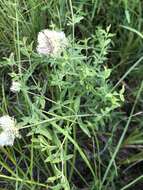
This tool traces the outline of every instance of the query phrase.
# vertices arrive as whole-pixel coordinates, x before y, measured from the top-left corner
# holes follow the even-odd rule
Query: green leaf
[[[55,153],[55,154],[49,156],[45,161],[45,162],[49,162],[54,164],[59,163],[63,161],[66,161],[72,158],[74,156],[70,154],[71,155],[67,155],[61,158],[61,156],[60,155]]]
[[[84,124],[80,122],[79,125],[82,131],[90,138],[91,136],[90,132],[88,128],[88,125],[86,124]]]
[[[105,79],[109,78],[109,77],[111,73],[111,69],[106,69],[108,68],[104,67],[105,71],[104,69],[104,77]]]
[[[119,163],[124,164],[131,164],[131,163],[143,161],[143,150],[142,152],[135,154],[131,156],[126,159],[123,160]]]
[[[124,85],[123,84],[122,88],[119,93],[121,101],[125,102],[123,101],[125,101],[124,97],[123,93],[124,95],[125,89]]]
[[[130,24],[131,20],[130,19],[130,14],[128,10],[126,8],[125,12],[126,18],[128,23]]]
[[[52,183],[58,179],[61,178],[61,175],[56,176],[50,177],[49,177],[47,181],[47,182]]]
[[[48,129],[42,126],[41,126],[37,128],[35,132],[35,134],[39,134],[44,136],[48,138],[50,140],[52,140],[52,136],[50,132],[49,133]]]
[[[79,96],[75,99],[74,104],[74,109],[76,113],[79,111],[80,105],[80,96]]]

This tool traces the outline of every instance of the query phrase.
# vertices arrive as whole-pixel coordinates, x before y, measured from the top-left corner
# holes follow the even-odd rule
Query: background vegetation
[[[19,123],[20,127],[21,139],[17,139],[13,147],[1,147],[0,152],[0,187],[5,189],[16,190],[39,190],[43,189],[66,190],[76,190],[80,189],[95,190],[142,189],[143,183],[142,165],[143,155],[143,68],[143,2],[139,0],[47,0],[41,1],[37,0],[0,0],[0,75],[1,79],[0,86],[0,115],[8,114],[15,117]],[[70,42],[70,46],[59,58],[52,58],[38,55],[36,52],[37,38],[38,32],[45,28],[64,31]],[[20,81],[22,85],[21,93],[15,94],[9,91],[12,79]]]

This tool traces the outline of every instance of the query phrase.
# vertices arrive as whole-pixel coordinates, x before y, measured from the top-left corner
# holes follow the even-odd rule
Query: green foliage
[[[17,139],[13,147],[2,147],[0,150],[0,165],[1,169],[0,176],[3,186],[7,189],[25,190],[30,189],[34,190],[49,189],[59,190],[82,189],[82,188],[94,190],[121,189],[128,189],[143,178],[139,170],[137,176],[127,175],[131,177],[124,181],[125,174],[130,168],[134,168],[134,164],[142,162],[142,135],[142,91],[142,65],[142,14],[141,1],[127,0],[116,1],[96,0],[98,1],[88,0],[83,1],[47,0],[42,1],[34,0],[0,0],[0,49],[1,57],[0,64],[1,72],[0,95],[1,101],[0,111],[1,115],[8,114],[16,118],[20,127],[21,139]],[[69,45],[59,57],[52,57],[37,54],[36,49],[38,32],[45,28],[64,30],[69,41]],[[12,80],[19,81],[22,86],[21,91],[16,94],[10,92],[10,88]]]

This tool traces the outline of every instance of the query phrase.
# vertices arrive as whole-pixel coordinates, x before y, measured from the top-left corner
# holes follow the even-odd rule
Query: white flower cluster
[[[4,116],[0,117],[0,127],[2,128],[2,132],[0,134],[0,146],[8,146],[6,145],[12,146],[14,143],[15,137],[19,137],[20,136],[17,128],[16,127],[16,121],[14,120],[15,119],[7,115]]]
[[[68,44],[68,41],[64,33],[65,32],[59,31],[61,32],[55,31],[53,31],[51,30],[46,29],[39,32],[38,37],[38,41],[37,52],[40,54],[46,55],[57,56],[61,54],[64,49],[65,49]]]
[[[10,88],[10,89],[13,93],[20,92],[21,88],[21,84],[17,81],[14,81],[13,79],[12,84]]]

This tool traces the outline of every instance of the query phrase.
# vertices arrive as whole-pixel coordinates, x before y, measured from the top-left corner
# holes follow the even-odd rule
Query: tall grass
[[[42,1],[34,0],[0,0],[0,51],[1,55],[0,62],[0,69],[1,84],[0,92],[1,104],[0,111],[1,115],[7,114],[16,118],[20,127],[21,139],[16,139],[13,147],[0,147],[0,188],[22,190],[52,189],[57,190],[63,189],[68,190],[84,189],[95,190],[130,189],[134,186],[139,189],[142,187],[142,173],[140,168],[142,160],[142,129],[143,125],[142,118],[142,95],[143,91],[142,74],[143,69],[142,64],[142,54],[143,50],[142,37],[142,2],[139,0],[104,1],[99,0],[95,1],[91,0],[80,1],[70,0],[46,0]],[[37,39],[38,32],[45,28],[64,31],[69,40],[69,46],[60,57],[56,58],[38,55],[36,51]],[[22,87],[20,92],[16,94],[10,92],[11,80],[17,80],[21,83]]]

